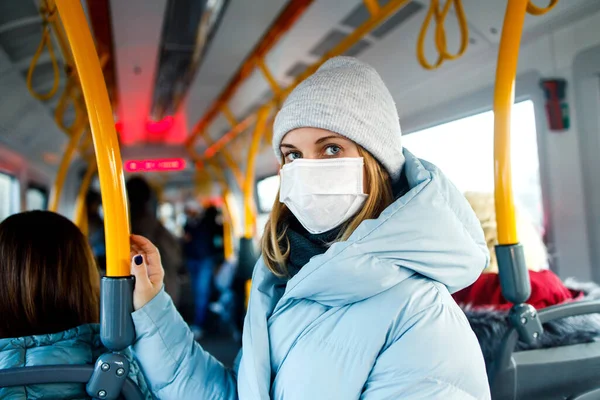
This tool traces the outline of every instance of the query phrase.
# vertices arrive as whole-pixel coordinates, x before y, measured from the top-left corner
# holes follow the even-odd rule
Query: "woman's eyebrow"
[[[280,146],[280,148],[290,148],[295,149],[296,147],[294,145],[290,144],[282,143]]]
[[[347,141],[348,139],[345,138],[339,135],[332,135],[328,136],[322,137],[315,141],[315,144],[320,144],[328,140],[333,139],[338,139]]]

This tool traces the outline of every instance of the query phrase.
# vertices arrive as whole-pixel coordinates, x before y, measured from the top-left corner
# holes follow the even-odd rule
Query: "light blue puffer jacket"
[[[0,339],[0,369],[34,366],[63,365],[92,364],[102,353],[107,352],[100,340],[99,325],[94,324],[80,326],[66,331],[52,334],[29,336],[25,337]],[[65,384],[32,385],[24,387],[18,387],[0,388],[0,399],[7,400],[42,399],[70,399],[88,399],[84,384]],[[131,362],[129,377],[138,385],[148,400],[153,398],[147,387],[145,380],[137,364],[138,363]],[[129,349],[124,354],[132,361]]]
[[[255,268],[249,307],[244,326],[242,358],[234,371],[227,370],[197,344],[167,295],[163,291],[144,307],[133,314],[138,337],[133,350],[154,393],[162,399],[369,399],[489,399],[490,395],[481,350],[465,316],[449,294],[473,283],[487,264],[489,256],[479,222],[465,199],[437,168],[405,151],[406,161],[405,167],[410,190],[382,213],[378,219],[364,221],[347,241],[335,243],[324,254],[314,257],[289,282],[276,278],[260,260]]]

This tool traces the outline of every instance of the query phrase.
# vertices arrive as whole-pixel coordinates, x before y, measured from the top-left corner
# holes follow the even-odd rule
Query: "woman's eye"
[[[341,150],[341,149],[339,146],[335,145],[329,145],[325,150],[325,155],[330,156],[334,156],[338,154]]]
[[[285,155],[285,157],[287,162],[291,162],[296,159],[299,158],[301,158],[301,154],[298,152],[290,152]]]

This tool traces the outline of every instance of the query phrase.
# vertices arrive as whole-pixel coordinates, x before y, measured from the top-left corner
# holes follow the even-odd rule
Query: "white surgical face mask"
[[[315,234],[326,232],[339,226],[355,214],[363,205],[367,197],[363,192],[363,158],[342,158],[338,159],[298,159],[289,164],[284,165],[281,171],[280,201],[286,205],[308,232]]]

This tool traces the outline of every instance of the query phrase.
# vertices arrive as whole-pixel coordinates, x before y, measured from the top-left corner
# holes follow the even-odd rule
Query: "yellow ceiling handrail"
[[[376,15],[379,11],[380,6],[377,0],[363,0],[363,2],[365,6],[368,10],[371,15]]]
[[[271,89],[276,97],[279,97],[281,93],[281,87],[271,73],[265,63],[263,59],[258,59],[256,62],[264,77],[270,85]]]
[[[104,215],[108,277],[121,277],[130,276],[129,221],[122,162],[111,106],[99,59],[87,21],[80,2],[67,0],[55,0],[69,42],[80,82],[90,122],[99,174]]]
[[[454,60],[460,57],[466,52],[469,42],[469,32],[467,20],[461,0],[447,0],[442,10],[439,9],[439,0],[431,0],[429,9],[420,30],[417,42],[417,58],[422,67],[428,70],[433,70],[439,68],[445,60]],[[456,54],[448,53],[445,26],[445,22],[446,18],[449,13],[450,7],[454,3],[455,8],[461,35],[461,46]],[[430,64],[427,60],[425,54],[425,40],[428,28],[431,22],[435,17],[435,43],[438,54],[438,58],[434,64]]]
[[[247,78],[252,74],[256,66],[256,59],[264,57],[293,26],[296,21],[303,15],[313,2],[313,0],[288,0],[287,5],[275,20],[268,30],[262,37],[260,41],[250,53],[228,84],[194,127],[190,136],[186,142],[186,147],[193,150],[193,144],[200,135],[205,133],[206,129],[217,116],[223,105],[228,103],[236,92]],[[195,154],[191,151],[192,158],[197,159]]]
[[[233,174],[235,182],[241,190],[243,187],[243,182],[244,182],[242,173],[239,167],[231,155],[227,150],[224,150],[222,154],[224,160],[227,165],[231,170]],[[207,147],[213,146],[215,142],[212,139],[209,134],[203,133],[202,136],[203,140],[207,143]],[[232,123],[235,123],[234,120],[232,120]],[[231,115],[232,119],[234,117]],[[198,164],[195,165],[198,166]]]
[[[298,84],[315,71],[326,61],[330,58],[345,53],[363,37],[397,12],[403,6],[410,0],[390,0],[386,5],[378,8],[377,12],[328,52],[318,61],[297,77],[291,85],[286,88],[282,88],[280,95],[261,105],[262,106],[274,107],[288,95]],[[196,161],[205,161],[213,157],[221,150],[232,140],[245,131],[249,124],[256,120],[256,112],[251,114],[241,121],[206,150],[202,156],[195,153],[193,146],[189,145],[186,147],[190,152],[192,158]],[[201,120],[196,126],[207,126],[213,119],[207,121]],[[202,132],[193,133],[191,141],[200,136]],[[257,60],[253,60],[255,67]],[[202,162],[198,165],[204,165]]]

